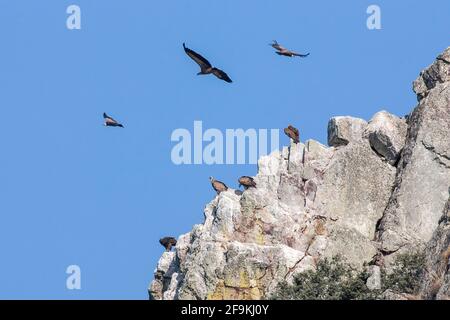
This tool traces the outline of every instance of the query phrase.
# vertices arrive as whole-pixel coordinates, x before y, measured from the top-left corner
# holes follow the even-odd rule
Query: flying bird
[[[252,187],[256,188],[256,183],[252,177],[247,176],[243,176],[238,179],[239,185],[239,187],[242,186],[247,190],[247,189]]]
[[[210,179],[213,189],[219,194],[224,191],[227,191],[228,189],[228,188],[223,182],[216,180],[212,177],[208,178]]]
[[[299,130],[291,125],[290,125],[286,128],[284,128],[284,133],[296,143],[296,144],[300,142],[299,135]]]
[[[273,47],[273,48],[277,50],[275,53],[279,55],[285,56],[292,57],[296,56],[304,58],[309,56],[309,53],[305,54],[300,54],[287,49],[283,47],[275,40],[273,40],[273,44],[268,44]]]
[[[164,237],[159,240],[160,244],[165,247],[166,251],[169,252],[171,251],[172,246],[176,246],[177,242],[177,240],[175,238],[171,237]]]
[[[199,65],[201,70],[200,71],[197,75],[201,75],[214,74],[216,77],[229,83],[233,82],[232,81],[227,74],[223,71],[219,69],[212,66],[209,61],[199,54],[185,46],[184,42],[183,45],[184,50],[188,56],[192,59]]]
[[[119,123],[111,117],[109,116],[105,113],[103,113],[104,121],[105,121],[104,124],[106,126],[115,127],[119,127],[124,128],[124,126],[123,125]]]

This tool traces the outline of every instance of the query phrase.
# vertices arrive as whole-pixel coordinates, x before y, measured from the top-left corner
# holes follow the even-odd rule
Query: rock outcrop
[[[422,248],[427,251],[427,267],[422,290],[423,298],[450,298],[449,258],[450,254],[450,200],[450,47],[414,82],[414,89],[418,96],[419,104],[408,117],[400,118],[385,111],[378,113],[369,121],[348,117],[331,118],[328,127],[329,148],[313,140],[291,145],[262,158],[258,161],[257,187],[241,192],[230,189],[215,197],[204,209],[205,219],[203,224],[194,226],[192,231],[179,237],[175,252],[165,252],[159,261],[149,291],[152,299],[259,299],[270,296],[283,280],[289,281],[298,273],[314,268],[321,258],[340,255],[358,269],[370,265],[371,275],[366,285],[372,289],[379,289],[381,269],[387,268],[397,254]],[[386,297],[394,298],[399,295],[386,293]]]

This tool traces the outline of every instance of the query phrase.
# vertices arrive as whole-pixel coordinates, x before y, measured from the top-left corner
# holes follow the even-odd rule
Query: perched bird
[[[275,40],[273,40],[273,44],[268,44],[273,47],[273,48],[277,50],[276,53],[276,54],[284,56],[292,57],[296,56],[304,58],[310,55],[308,54],[310,53],[304,54],[299,54],[283,47]]]
[[[232,81],[227,74],[223,71],[219,69],[212,66],[209,61],[199,54],[185,46],[184,42],[183,45],[184,50],[188,56],[192,59],[199,65],[201,70],[197,75],[201,75],[214,74],[216,77],[229,83],[233,82]]]
[[[228,188],[223,182],[216,180],[212,177],[209,177],[210,180],[213,188],[217,193],[218,194],[219,194],[224,191],[227,191],[228,189]]]
[[[119,127],[123,128],[124,127],[123,125],[119,123],[111,117],[109,116],[105,113],[103,113],[104,121],[105,121],[104,124],[106,126],[115,127]]]
[[[171,251],[172,246],[176,246],[177,242],[177,240],[175,238],[171,237],[164,237],[159,240],[160,244],[165,247],[166,251],[169,252]]]
[[[288,127],[284,129],[284,133],[296,143],[296,144],[300,142],[299,135],[299,130],[291,125],[288,126]]]
[[[239,187],[242,186],[247,190],[247,189],[252,187],[256,188],[256,183],[252,177],[247,176],[243,176],[238,179],[239,185]]]

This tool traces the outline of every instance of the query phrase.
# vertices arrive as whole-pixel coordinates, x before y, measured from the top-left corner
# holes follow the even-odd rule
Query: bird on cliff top
[[[202,75],[213,74],[218,78],[229,83],[233,82],[232,81],[227,74],[223,71],[217,68],[213,67],[209,61],[199,54],[185,46],[185,43],[183,43],[183,47],[186,54],[199,65],[201,70],[200,71],[197,75]]]
[[[278,51],[274,52],[279,55],[285,56],[292,57],[296,56],[304,58],[309,56],[309,53],[305,54],[300,54],[287,49],[283,47],[275,40],[273,40],[273,43],[269,44],[271,46]]]
[[[209,177],[212,186],[215,191],[219,194],[224,191],[227,191],[228,189],[228,188],[223,182],[216,180],[212,177]]]
[[[284,128],[284,132],[287,136],[293,140],[295,144],[299,143],[300,142],[299,135],[299,130],[291,125],[290,125],[286,128]]]
[[[252,177],[247,176],[243,176],[238,179],[239,185],[239,187],[242,186],[247,190],[247,189],[252,187],[256,188],[256,183]]]
[[[171,237],[164,237],[159,240],[160,244],[165,247],[166,251],[169,252],[171,251],[172,246],[176,246],[177,242],[177,240],[175,238]]]
[[[119,123],[111,117],[109,116],[105,113],[103,113],[104,123],[105,126],[115,127],[119,127],[124,128],[124,126],[123,125]]]

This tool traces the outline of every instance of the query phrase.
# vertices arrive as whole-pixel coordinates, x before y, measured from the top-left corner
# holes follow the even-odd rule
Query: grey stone
[[[381,268],[378,266],[371,266],[369,269],[369,273],[370,275],[366,283],[367,287],[371,290],[381,290],[382,285],[381,284]]]
[[[383,251],[395,253],[407,252],[420,247],[424,247],[427,242],[431,240],[433,233],[436,229],[444,207],[448,198],[448,189],[450,185],[450,86],[446,83],[436,83],[434,88],[429,90],[426,98],[421,100],[409,117],[406,143],[397,167],[397,176],[391,197],[380,224],[378,240],[381,241]]]
[[[337,147],[349,144],[351,142],[358,141],[362,139],[363,133],[368,123],[365,120],[348,116],[338,116],[331,119],[328,124],[328,142],[329,146]]]
[[[434,89],[436,85],[444,83],[450,81],[450,46],[443,53],[439,55],[434,63],[430,66],[421,72],[419,78],[414,81],[413,85],[413,89],[417,96],[419,101],[426,97],[430,90]]]
[[[374,116],[370,121],[365,131],[365,135],[369,140],[371,146],[377,153],[385,158],[391,165],[395,165],[398,160],[405,143],[407,128],[406,121],[385,111],[381,111],[374,115]]]

